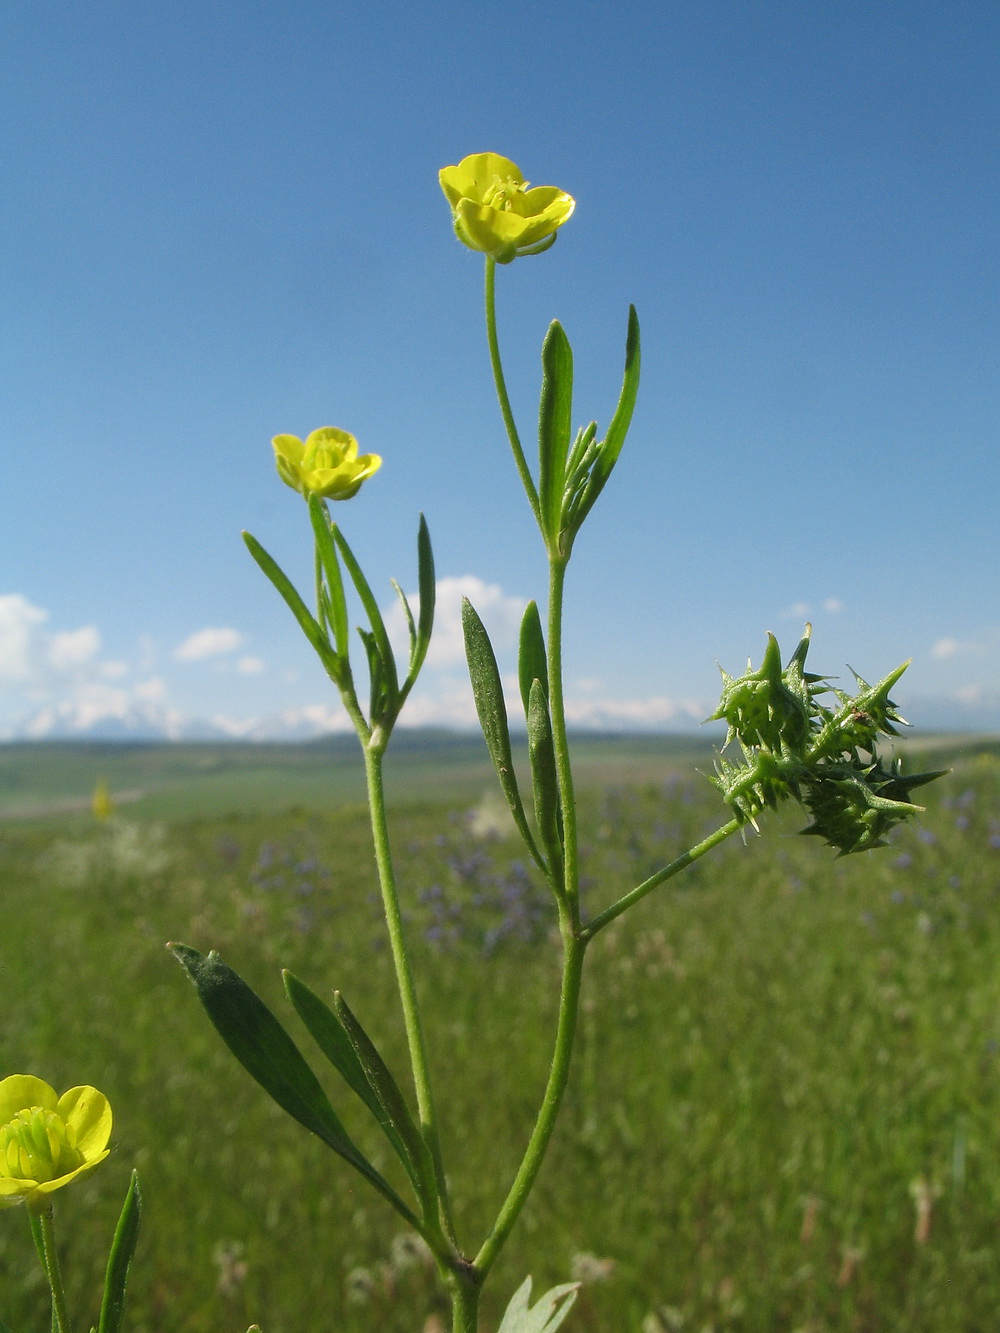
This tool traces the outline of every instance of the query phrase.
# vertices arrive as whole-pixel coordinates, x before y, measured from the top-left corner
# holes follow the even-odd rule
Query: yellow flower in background
[[[375,473],[381,465],[381,458],[373,454],[358,456],[358,446],[355,438],[347,432],[330,426],[311,432],[304,443],[293,435],[277,435],[272,441],[279,475],[284,482],[307,498],[310,493],[332,500],[346,500],[355,495],[364,481]]]
[[[92,797],[91,808],[96,819],[103,823],[115,813],[115,806],[110,794],[106,781],[102,779],[96,783]]]
[[[451,207],[456,235],[469,247],[493,257],[498,263],[508,263],[520,255],[539,253],[554,243],[557,229],[574,213],[575,199],[553,186],[529,188],[516,164],[498,154],[482,153],[468,156],[457,165],[444,167],[439,174],[440,184]]]
[[[12,1075],[0,1081],[0,1206],[10,1206],[23,1201],[32,1212],[42,1212],[48,1204],[50,1194],[96,1166],[108,1156],[107,1144],[111,1134],[112,1112],[106,1097],[92,1086],[78,1086],[59,1096],[45,1081],[29,1075]]]

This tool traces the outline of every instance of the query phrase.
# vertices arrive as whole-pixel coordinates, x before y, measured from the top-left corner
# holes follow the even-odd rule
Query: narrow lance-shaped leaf
[[[388,693],[383,658],[380,652],[374,635],[358,626],[358,633],[363,643],[367,656],[370,684],[370,718],[372,726],[394,720],[393,701]]]
[[[626,344],[625,364],[622,388],[616,410],[604,439],[599,448],[587,483],[580,495],[572,516],[573,527],[577,529],[597,499],[617,461],[624,443],[633,415],[639,384],[641,360],[639,323],[634,306],[630,306]]]
[[[564,496],[570,495],[578,489],[593,462],[601,445],[596,439],[597,425],[596,421],[591,421],[586,428],[579,431],[567,461]]]
[[[291,1003],[322,1052],[366,1106],[383,1130],[403,1164],[418,1195],[421,1191],[421,1181],[417,1164],[371,1086],[350,1038],[340,1018],[303,982],[286,970],[283,975],[286,992]]]
[[[116,1228],[107,1266],[101,1310],[99,1320],[99,1333],[119,1333],[123,1315],[129,1269],[135,1251],[139,1230],[141,1214],[141,1194],[137,1173],[133,1170],[130,1184]]]
[[[361,1172],[411,1224],[420,1227],[413,1213],[351,1141],[319,1083],[288,1033],[259,997],[214,951],[204,956],[183,943],[168,946],[187,971],[206,1012],[229,1049],[248,1072],[289,1115],[320,1138]]]
[[[536,678],[531,687],[527,717],[528,741],[536,824],[542,844],[549,856],[554,872],[560,873],[563,861],[560,799],[552,733],[547,700],[541,681]],[[554,875],[553,884],[557,882]]]
[[[512,758],[507,715],[500,675],[489,638],[480,618],[469,600],[464,598],[462,612],[466,652],[473,692],[481,728],[503,792],[507,800],[519,831],[533,859],[544,869],[544,861],[538,850],[524,814]]]
[[[537,603],[532,600],[527,605],[522,619],[520,631],[518,665],[519,685],[524,711],[527,718],[532,684],[536,679],[540,681],[547,697],[548,691],[547,660],[543,633]]]
[[[243,532],[243,539],[255,561],[283,598],[332,679],[336,680],[337,668],[337,657],[319,625],[288,578],[269,554],[249,532]]]
[[[436,596],[436,586],[435,569],[429,531],[424,517],[421,513],[418,534],[418,574],[419,604],[417,642],[417,654],[410,666],[410,675],[414,680],[424,661],[431,639],[434,619]]]
[[[398,582],[394,578],[390,580],[402,608],[408,629],[410,661],[412,662],[416,651],[417,639],[417,633],[415,621],[407,598]]]
[[[335,1011],[353,1047],[366,1079],[385,1116],[402,1142],[419,1178],[418,1193],[431,1206],[436,1195],[433,1163],[427,1146],[418,1130],[398,1084],[366,1032],[338,991],[333,994]]]
[[[333,627],[337,651],[340,657],[346,660],[349,653],[349,629],[346,600],[340,568],[327,511],[319,495],[309,494],[309,510],[318,554],[325,577],[328,594],[329,617]]]
[[[568,338],[558,321],[552,321],[541,349],[543,371],[539,417],[539,501],[543,532],[550,543],[558,543],[567,458],[572,429],[573,356]]]
[[[395,660],[377,601],[355,557],[341,531],[334,524],[333,535],[369,620],[371,631],[381,659],[385,677],[387,697],[393,709],[398,702],[399,688]]]

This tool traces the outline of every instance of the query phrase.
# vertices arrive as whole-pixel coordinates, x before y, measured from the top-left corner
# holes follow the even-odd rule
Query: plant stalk
[[[452,1311],[452,1333],[477,1333],[478,1323],[478,1315],[481,1287],[478,1283],[471,1283],[457,1276],[450,1284]]]
[[[40,1213],[29,1212],[29,1221],[34,1241],[50,1288],[52,1300],[52,1333],[71,1333],[71,1327],[54,1236],[53,1211],[51,1204]]]
[[[534,1128],[517,1174],[492,1230],[475,1259],[475,1269],[483,1278],[495,1261],[526,1201],[541,1167],[556,1121],[568,1081],[578,1013],[586,941],[576,934],[566,907],[560,903],[560,923],[563,942],[564,958],[557,1031],[549,1077]]]
[[[493,257],[487,255],[485,269],[485,307],[489,355],[499,404],[519,475],[536,519],[540,521],[538,493],[526,461],[507,392],[500,354],[496,323],[495,294],[495,276],[496,262]]]
[[[404,934],[388,831],[382,771],[384,749],[371,745],[364,745],[364,753],[369,804],[374,847],[384,910],[402,1008],[422,1133],[433,1158],[438,1197],[440,1220],[449,1238],[455,1240],[445,1178],[425,1044],[420,1019],[415,986]]]
[[[581,937],[587,942],[612,921],[658,886],[665,882],[738,831],[742,826],[740,821],[734,818],[625,895],[615,903],[592,919],[581,931]]]
[[[579,878],[577,826],[575,796],[565,719],[562,661],[562,628],[565,576],[568,557],[550,557],[549,572],[548,640],[547,645],[550,717],[552,729],[554,754],[560,799],[563,836],[563,893],[570,908],[574,932],[579,930]]]

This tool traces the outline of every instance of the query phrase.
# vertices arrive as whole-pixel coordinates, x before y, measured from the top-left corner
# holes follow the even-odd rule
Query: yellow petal
[[[37,1193],[42,1195],[50,1193],[63,1187],[79,1176],[88,1172],[101,1163],[109,1154],[110,1150],[105,1149],[76,1169],[54,1180],[38,1183],[37,1188]]]
[[[47,1110],[57,1110],[58,1097],[53,1088],[42,1080],[30,1075],[14,1074],[0,1081],[0,1126],[7,1124],[19,1111],[33,1106],[37,1106]]]
[[[300,464],[305,450],[305,446],[299,438],[292,435],[276,435],[271,442],[276,454],[295,464]]]
[[[439,182],[453,210],[463,197],[480,203],[485,193],[497,179],[507,180],[515,184],[524,184],[524,178],[518,167],[511,160],[494,153],[480,153],[467,156],[458,165],[446,167],[439,172]]]
[[[75,1140],[76,1147],[88,1161],[105,1149],[111,1134],[113,1120],[111,1108],[106,1097],[95,1088],[88,1086],[79,1086],[68,1091],[59,1098],[57,1110]]]

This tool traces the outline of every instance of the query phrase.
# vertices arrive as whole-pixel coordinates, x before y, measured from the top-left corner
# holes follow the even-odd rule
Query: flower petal
[[[480,203],[487,189],[499,178],[517,184],[524,184],[524,178],[518,167],[511,160],[494,153],[480,153],[467,156],[456,166],[447,166],[439,172],[439,182],[453,210],[464,197]]]
[[[35,1105],[47,1110],[57,1110],[58,1097],[53,1088],[41,1079],[28,1075],[14,1074],[0,1081],[0,1126],[8,1123],[19,1111]]]
[[[111,1134],[113,1120],[111,1108],[106,1097],[94,1087],[80,1086],[69,1090],[59,1098],[57,1111],[67,1126],[75,1135],[76,1147],[88,1161],[105,1149]]]

